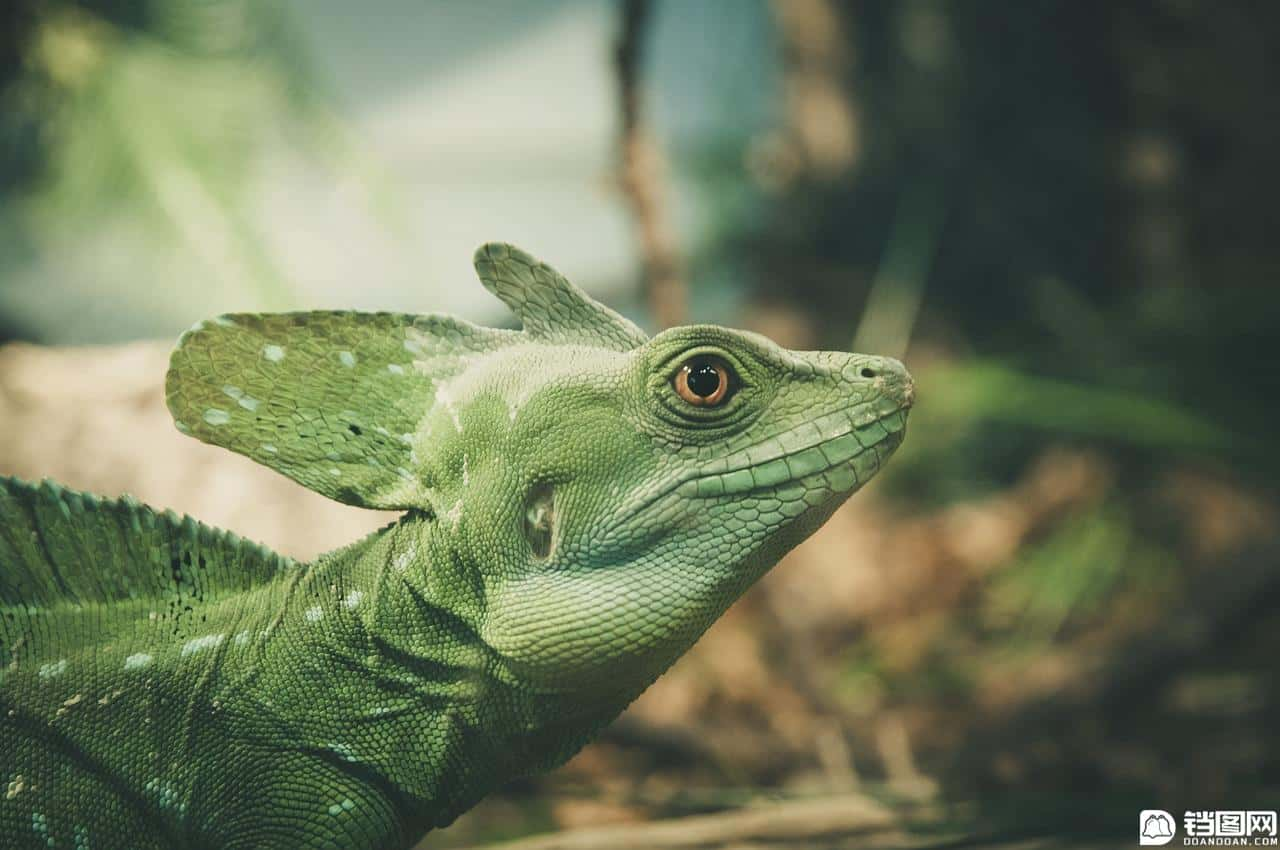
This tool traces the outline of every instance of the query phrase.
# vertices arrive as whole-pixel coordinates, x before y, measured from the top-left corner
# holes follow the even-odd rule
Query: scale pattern
[[[176,744],[196,732],[184,710],[188,696],[205,688],[212,661],[238,642],[247,645],[254,598],[298,571],[296,563],[250,542],[169,512],[157,513],[131,499],[106,500],[46,483],[38,485],[0,476],[0,790],[0,847],[178,847],[195,777],[172,758]],[[235,632],[214,629],[235,620]]]

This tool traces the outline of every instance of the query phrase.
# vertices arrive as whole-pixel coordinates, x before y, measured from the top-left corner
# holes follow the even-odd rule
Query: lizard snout
[[[855,366],[857,378],[874,382],[886,395],[897,401],[902,408],[910,408],[914,402],[914,382],[908,370],[899,360],[890,357],[872,356],[857,356]]]

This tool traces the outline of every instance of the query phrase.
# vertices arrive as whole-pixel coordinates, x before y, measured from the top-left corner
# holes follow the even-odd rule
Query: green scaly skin
[[[197,325],[178,342],[167,380],[168,402],[180,430],[263,463],[323,494],[353,505],[406,511],[401,519],[358,543],[303,565],[191,520],[142,507],[0,477],[0,848],[404,848],[458,816],[501,782],[562,764],[674,662],[737,597],[877,472],[901,440],[912,397],[911,379],[898,361],[856,354],[786,351],[761,336],[712,326],[679,327],[652,338],[510,245],[487,245],[476,254],[479,277],[522,319],[522,331],[490,330],[447,317],[331,312],[227,316]],[[691,357],[721,364],[732,391],[719,405],[692,405],[677,392],[675,378]]]

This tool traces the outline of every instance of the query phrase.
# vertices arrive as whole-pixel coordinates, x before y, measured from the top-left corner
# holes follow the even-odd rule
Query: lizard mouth
[[[675,495],[687,500],[719,501],[752,493],[775,493],[791,508],[803,509],[836,496],[848,496],[870,480],[903,440],[909,404],[885,399],[879,403],[832,411],[789,430],[762,439],[673,480],[668,480],[639,492],[615,514],[609,526],[600,532],[599,540],[621,539],[638,526],[634,518],[656,510],[670,510],[668,497]]]
[[[885,413],[869,409],[836,411],[805,423],[796,428],[748,447],[719,460],[696,477],[682,483],[677,490],[683,496],[697,498],[716,498],[771,490],[797,484],[810,485],[836,493],[852,492],[870,480],[901,442],[904,436],[908,408],[904,406]]]

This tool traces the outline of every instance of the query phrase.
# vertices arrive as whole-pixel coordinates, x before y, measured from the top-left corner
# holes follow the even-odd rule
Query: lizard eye
[[[672,384],[675,391],[685,402],[698,407],[715,407],[726,401],[730,394],[735,376],[730,366],[721,358],[705,355],[692,357],[683,364],[673,377]]]

